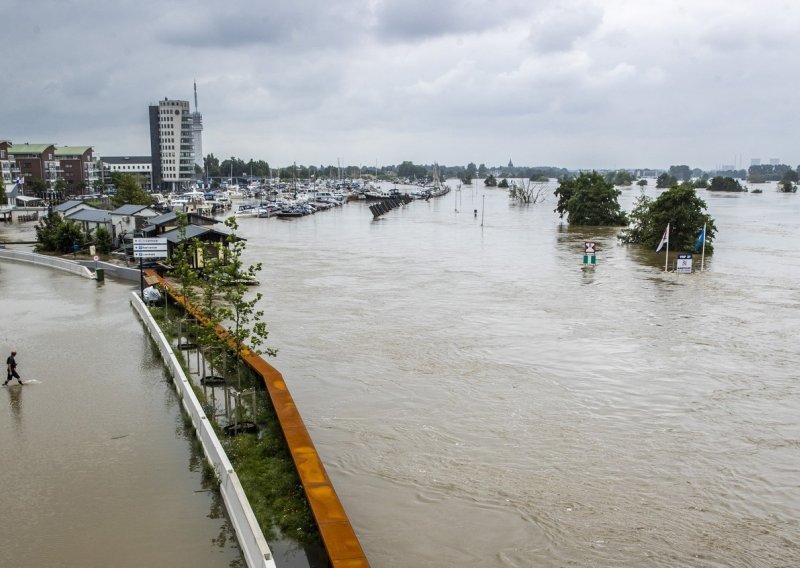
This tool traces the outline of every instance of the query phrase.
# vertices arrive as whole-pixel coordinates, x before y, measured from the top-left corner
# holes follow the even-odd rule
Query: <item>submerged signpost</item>
[[[584,252],[583,261],[584,267],[596,267],[596,251],[597,247],[595,242],[584,242]]]
[[[143,282],[143,259],[164,259],[168,257],[167,238],[133,238],[133,248],[134,258],[139,258],[140,278],[140,294],[143,298],[144,287]]]
[[[683,253],[677,255],[676,272],[679,273],[692,273],[693,254]]]

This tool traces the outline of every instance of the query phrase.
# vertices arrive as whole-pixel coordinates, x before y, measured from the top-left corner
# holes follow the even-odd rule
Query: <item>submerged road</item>
[[[163,566],[226,567],[240,563],[240,552],[217,495],[202,483],[201,458],[184,427],[177,399],[159,361],[127,301],[132,286],[109,280],[102,285],[58,271],[9,262],[0,262],[0,293],[3,309],[0,319],[0,349],[6,358],[12,349],[17,350],[18,371],[27,384],[0,389],[0,466],[6,486],[0,497],[4,534],[0,548],[0,566],[122,567]]]

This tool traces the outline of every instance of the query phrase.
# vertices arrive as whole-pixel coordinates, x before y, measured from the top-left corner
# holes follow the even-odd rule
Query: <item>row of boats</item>
[[[289,195],[278,196],[274,199],[255,203],[240,204],[234,213],[235,217],[252,217],[267,218],[271,217],[286,218],[300,217],[343,205],[350,197],[342,193],[338,194],[326,191],[321,191],[313,194],[303,193],[296,193]]]
[[[206,216],[222,215],[234,208],[233,214],[238,217],[271,217],[286,218],[299,217],[340,206],[350,200],[359,199],[375,201],[395,198],[405,194],[414,199],[428,199],[447,194],[450,190],[448,185],[437,183],[431,186],[417,186],[409,192],[404,192],[396,187],[387,190],[372,184],[366,184],[357,188],[328,188],[321,186],[280,187],[243,192],[239,189],[221,189],[214,191],[201,191],[196,189],[185,193],[164,195],[152,194],[157,201],[156,208],[165,211],[179,211],[195,213]]]

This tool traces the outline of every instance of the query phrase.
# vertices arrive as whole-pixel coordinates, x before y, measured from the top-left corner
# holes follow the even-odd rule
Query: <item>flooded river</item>
[[[248,239],[247,260],[264,262],[260,288],[273,345],[281,350],[272,363],[282,371],[373,567],[440,566],[552,567],[561,566],[800,566],[800,391],[797,350],[800,267],[800,197],[765,188],[764,194],[702,194],[720,231],[705,273],[664,274],[663,255],[616,243],[616,229],[567,228],[553,212],[555,200],[529,207],[511,206],[503,190],[469,189],[395,210],[375,221],[364,202],[294,220],[243,219],[240,233]],[[238,557],[233,547],[213,543],[226,531],[222,520],[208,517],[217,505],[204,488],[170,388],[127,302],[128,286],[110,281],[103,287],[68,274],[0,262],[2,350],[18,349],[21,375],[39,383],[1,391],[0,438],[5,489],[0,500],[5,532],[0,565],[226,566]],[[582,270],[583,242],[599,243],[597,268]],[[639,189],[625,189],[621,200],[628,211]]]
[[[797,349],[800,300],[799,195],[779,194],[769,185],[763,194],[702,194],[719,229],[714,258],[706,258],[706,273],[664,274],[663,255],[617,244],[616,229],[567,228],[553,212],[555,200],[529,207],[512,206],[502,190],[467,189],[427,202],[414,202],[375,221],[364,202],[294,220],[242,219],[240,233],[248,239],[247,260],[265,263],[260,277],[271,342],[280,352],[273,364],[282,371],[373,566],[781,566],[800,565],[800,388]],[[600,245],[596,270],[581,269],[583,244],[588,239]],[[639,189],[625,189],[620,200],[628,211]]]

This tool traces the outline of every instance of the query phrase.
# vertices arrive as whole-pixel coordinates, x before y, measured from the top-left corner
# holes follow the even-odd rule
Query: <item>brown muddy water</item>
[[[221,499],[202,482],[200,456],[180,416],[179,402],[143,329],[129,305],[130,286],[109,281],[104,285],[55,270],[0,261],[0,346],[4,358],[15,348],[21,377],[30,384],[5,386],[0,391],[0,467],[5,485],[0,493],[0,515],[3,535],[0,539],[0,567],[170,566],[243,567],[233,533],[223,514]]]
[[[780,194],[767,184],[763,194],[714,195],[700,190],[719,229],[714,258],[706,258],[706,273],[664,274],[662,254],[617,244],[616,229],[569,228],[553,214],[554,200],[528,207],[512,206],[502,190],[470,189],[391,211],[376,222],[363,202],[295,220],[242,219],[240,233],[248,238],[247,261],[264,263],[259,291],[278,357],[271,361],[284,375],[370,561],[374,567],[437,566],[725,566],[800,566],[800,375],[798,371],[800,195]],[[3,348],[17,347],[22,375],[42,382],[6,393],[8,410],[0,416],[6,490],[0,500],[6,531],[2,553],[37,565],[88,558],[86,565],[115,565],[128,554],[141,554],[133,565],[223,565],[236,554],[212,543],[223,523],[207,518],[215,503],[201,489],[171,392],[122,291],[42,269],[1,263],[0,276],[4,313],[0,321]],[[597,268],[581,269],[583,242],[599,243]],[[628,211],[639,189],[623,189],[622,204]]]
[[[281,350],[273,364],[282,371],[371,562],[376,567],[435,566],[800,566],[800,385],[797,343],[800,324],[800,195],[782,194],[765,185],[763,194],[714,195],[700,190],[719,229],[714,258],[706,258],[706,272],[683,275],[663,272],[663,254],[617,244],[616,229],[568,228],[553,212],[555,200],[528,207],[512,206],[502,190],[469,189],[395,210],[374,221],[365,203],[356,203],[301,219],[242,219],[240,233],[248,239],[247,260],[264,262],[260,290],[273,345]],[[599,243],[597,268],[582,270],[583,242]],[[628,211],[639,189],[623,189],[622,204]]]

